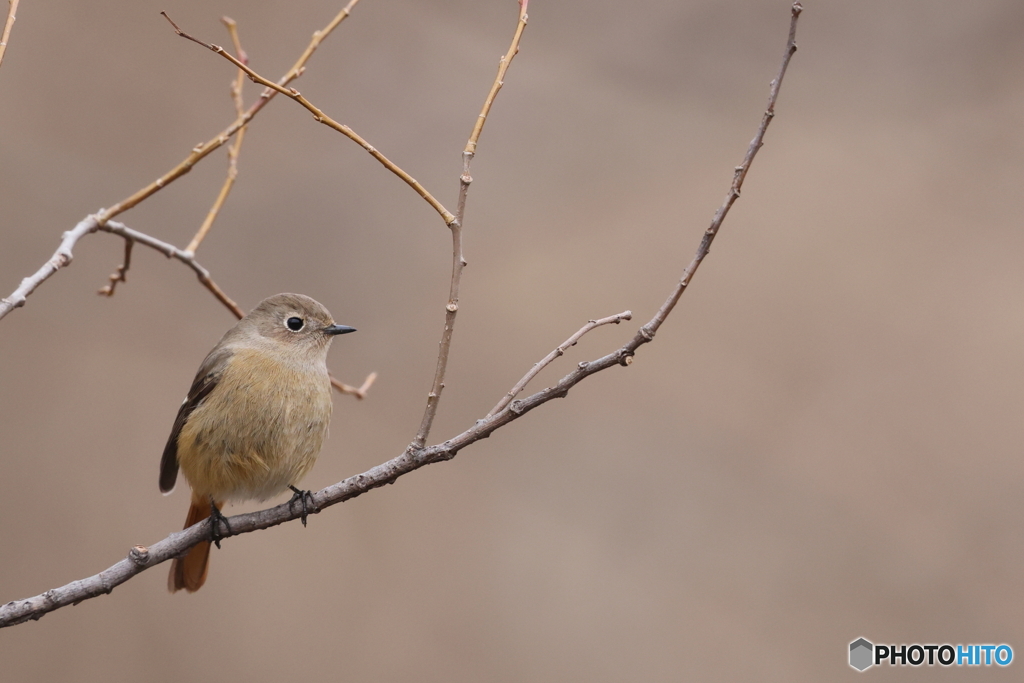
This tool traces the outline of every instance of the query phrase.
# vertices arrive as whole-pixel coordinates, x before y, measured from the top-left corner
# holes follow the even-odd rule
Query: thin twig
[[[332,376],[331,379],[332,386],[341,393],[352,395],[361,400],[365,397],[369,389],[377,379],[378,375],[376,372],[371,372],[360,387],[356,388],[339,381]]]
[[[0,64],[2,64],[13,26],[16,19],[16,14],[18,6],[20,0],[9,0],[9,9],[2,36],[0,36]]]
[[[238,175],[238,167],[237,162],[247,126],[242,126],[234,137],[234,141],[228,150],[228,167],[227,176],[215,201],[199,229],[185,250],[194,254],[212,226],[227,198]],[[237,114],[240,118],[244,113],[244,106],[242,98],[242,89],[246,73],[240,68],[231,88],[231,94]],[[221,21],[225,24],[233,42],[236,54],[242,63],[248,63],[247,56],[241,45],[237,30],[237,23],[229,17],[222,17]]]
[[[190,267],[197,275],[200,282],[239,319],[245,316],[245,311],[224,292],[211,278],[208,270],[196,261],[194,253],[183,250],[145,234],[131,229],[118,222],[109,221],[104,225],[99,225],[98,230],[118,235],[128,240],[133,240],[157,250],[170,258],[175,258]],[[360,399],[364,398],[368,390],[376,378],[376,373],[371,373],[360,388],[355,389],[337,380],[334,376],[330,375],[331,384],[340,392],[353,395]]]
[[[494,415],[477,421],[473,426],[454,438],[428,448],[406,449],[401,455],[358,475],[349,478],[313,494],[313,512],[356,497],[371,490],[394,482],[402,475],[429,464],[452,459],[459,451],[552,399],[566,396],[571,388],[587,377],[615,365],[630,366],[636,349],[653,340],[654,333],[670,312],[696,269],[692,262],[684,273],[684,278],[651,320],[625,345],[596,360],[582,363],[555,384],[524,399],[514,400]],[[0,606],[0,627],[38,619],[51,611],[111,592],[114,588],[144,570],[182,554],[194,545],[209,539],[209,526],[202,522],[176,533],[149,547],[134,546],[126,558],[98,574],[23,600],[13,601]],[[742,165],[738,168],[726,202],[716,215],[711,226],[717,231],[728,208],[735,200],[735,193],[763,141],[764,134],[772,117],[780,85],[796,46],[795,31],[802,6],[797,2],[792,5],[789,39],[780,70],[772,85],[767,110]],[[268,528],[302,517],[303,510],[286,503],[273,508],[231,517],[227,537]],[[699,262],[707,252],[709,239],[706,231],[698,250]]]
[[[520,40],[528,22],[527,8],[529,0],[520,0],[520,11],[518,24],[509,51],[500,59],[497,75],[487,96],[465,149],[465,153],[471,156],[475,154],[477,144],[491,107],[497,95],[504,83],[504,76],[512,60],[518,53]]]
[[[114,273],[109,276],[110,283],[97,291],[99,295],[113,296],[118,282],[126,282],[126,274],[130,267],[131,254],[135,241],[129,237],[124,240],[125,245],[123,261]]]
[[[51,258],[44,263],[34,274],[22,279],[20,285],[8,296],[0,300],[0,320],[11,311],[24,305],[28,296],[45,280],[72,261],[72,249],[79,239],[86,234],[97,231],[97,226],[94,217],[91,216],[81,222],[73,229],[63,234],[61,243]]]
[[[11,310],[21,306],[36,287],[59,269],[70,264],[73,258],[73,250],[79,239],[90,233],[101,231],[120,236],[128,242],[141,244],[156,250],[168,257],[177,259],[191,268],[196,274],[201,283],[240,319],[245,312],[219,288],[210,276],[209,271],[196,261],[194,255],[151,236],[131,229],[121,223],[114,221],[100,222],[99,216],[94,214],[83,219],[73,230],[65,232],[60,245],[52,257],[33,275],[24,279],[18,289],[7,298],[0,300],[0,318]],[[130,247],[126,246],[126,264],[130,253]]]
[[[444,388],[444,382],[458,308],[462,273],[467,263],[463,253],[462,233],[468,191],[473,179],[470,173],[470,167],[482,129],[495,98],[502,85],[507,68],[518,51],[520,41],[528,19],[527,11],[528,0],[520,0],[520,11],[516,29],[508,52],[501,58],[497,75],[486,98],[463,153],[463,170],[460,176],[460,187],[454,220],[448,222],[452,239],[452,271],[449,296],[445,309],[445,322],[440,342],[434,378],[428,396],[420,426],[409,448],[420,449],[425,445],[438,409],[441,394]]]
[[[98,215],[90,215],[72,230],[65,233],[61,243],[54,255],[33,275],[24,279],[18,289],[8,297],[0,300],[0,318],[23,304],[30,293],[56,271],[70,264],[73,258],[73,250],[79,239],[90,233],[101,231],[116,235],[126,240],[125,263],[118,270],[122,282],[130,260],[131,246],[137,242],[185,264],[195,272],[199,281],[227,308],[240,320],[246,312],[222,290],[211,277],[209,271],[196,260],[194,253],[183,250],[144,233],[132,229],[119,222],[111,221],[101,224]],[[360,388],[355,389],[331,376],[332,385],[342,393],[351,394],[362,400],[376,377],[376,373],[371,373]],[[118,272],[110,276],[113,284]]]
[[[641,328],[640,333],[650,341],[680,298],[707,254],[714,239],[721,225],[734,202],[739,198],[742,185],[753,160],[763,144],[763,139],[767,128],[774,116],[774,109],[781,84],[791,58],[797,49],[795,38],[797,23],[803,8],[799,0],[791,8],[791,24],[785,53],[776,78],[771,82],[768,103],[757,132],[750,144],[742,163],[734,169],[733,181],[724,201],[714,216],[710,226],[705,232],[694,258],[685,270],[678,284],[652,320]]]
[[[177,35],[203,46],[223,57],[245,72],[250,79],[294,100],[311,112],[315,120],[341,133],[356,143],[382,164],[386,168],[401,179],[426,201],[442,218],[449,226],[455,218],[437,199],[409,174],[385,156],[349,127],[336,121],[310,102],[294,88],[286,88],[263,77],[218,45],[204,42],[183,31],[169,17],[165,12],[161,12],[173,28]]]
[[[350,0],[349,4],[321,31],[314,32],[312,40],[299,59],[274,86],[265,88],[254,104],[219,134],[207,141],[196,146],[183,161],[152,183],[126,199],[101,212],[101,220],[109,219],[131,208],[191,170],[194,165],[224,144],[239,130],[245,125],[272,99],[276,96],[277,91],[301,75],[307,62],[324,38],[332,32],[350,13],[359,0]]]
[[[596,320],[591,320],[534,366],[489,412],[486,417],[491,417],[505,408],[518,394],[522,392],[528,383],[548,365],[557,358],[563,355],[565,351],[576,344],[583,335],[597,327],[608,324],[618,324],[624,320],[632,320],[632,314],[629,310],[624,312]]]
[[[91,216],[98,224],[98,230],[121,236],[125,239],[134,241],[159,251],[169,258],[174,258],[188,266],[195,272],[200,282],[220,301],[239,318],[243,317],[245,312],[217,286],[210,276],[209,271],[197,262],[194,254],[182,250],[170,244],[140,232],[131,229],[121,223],[113,221],[108,221],[104,224],[99,224],[98,216]]]
[[[96,218],[101,223],[133,207],[189,171],[196,163],[222,145],[243,126],[248,123],[277,93],[275,89],[265,88],[255,103],[243,114],[214,138],[195,147],[186,159],[152,183],[124,200],[99,212]],[[83,235],[97,230],[90,216],[78,224],[75,229],[65,232],[57,252],[35,274],[23,279],[19,287],[7,297],[0,300],[0,320],[12,310],[24,306],[27,297],[43,282],[71,261],[71,248],[65,248],[66,243],[72,246]],[[341,10],[323,30],[315,31],[311,41],[297,61],[279,81],[278,86],[286,85],[302,74],[308,61],[324,39],[347,17],[359,0],[350,0],[347,6]],[[211,282],[203,282],[219,300],[240,317],[237,309],[228,304],[231,300]]]
[[[134,240],[156,249],[170,258],[174,258],[186,264],[195,271],[200,282],[239,319],[245,316],[245,311],[226,294],[211,278],[208,270],[200,265],[192,252],[181,250],[171,245],[128,228],[117,222],[110,221],[97,229],[122,236],[127,240]],[[337,380],[333,374],[329,374],[331,383],[340,393],[353,395],[359,399],[365,398],[366,393],[377,377],[376,373],[372,372],[360,388],[354,388]]]

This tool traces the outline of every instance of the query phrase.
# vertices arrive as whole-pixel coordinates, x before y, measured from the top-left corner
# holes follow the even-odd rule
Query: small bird
[[[331,387],[325,359],[333,336],[356,331],[352,327],[336,324],[326,308],[308,296],[286,293],[267,298],[229,330],[205,358],[177,415],[161,459],[159,485],[165,495],[175,487],[179,466],[191,488],[191,502],[184,528],[211,516],[211,536],[216,539],[216,518],[227,501],[266,500],[291,488],[305,507],[305,493],[294,487],[313,466],[326,436],[332,408]],[[167,588],[173,593],[182,588],[192,593],[205,584],[211,541],[203,541],[172,562]]]

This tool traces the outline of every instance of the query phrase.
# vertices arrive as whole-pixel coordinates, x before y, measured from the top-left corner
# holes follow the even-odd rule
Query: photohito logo
[[[863,671],[874,665],[880,665],[885,661],[890,666],[919,666],[925,664],[929,666],[939,665],[944,666],[1007,666],[1013,661],[1013,649],[1008,645],[977,644],[969,645],[932,644],[892,645],[875,645],[864,638],[859,638],[849,644],[849,665],[859,671]]]

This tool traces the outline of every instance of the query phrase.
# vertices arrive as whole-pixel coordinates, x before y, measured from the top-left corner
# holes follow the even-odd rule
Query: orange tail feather
[[[168,590],[173,593],[181,589],[191,592],[197,591],[205,582],[207,575],[211,541],[203,541],[190,549],[184,557],[175,558],[172,563],[168,579]],[[186,529],[210,516],[212,512],[211,502],[207,500],[198,500],[193,499],[190,506],[184,527]],[[223,503],[215,503],[219,511]]]

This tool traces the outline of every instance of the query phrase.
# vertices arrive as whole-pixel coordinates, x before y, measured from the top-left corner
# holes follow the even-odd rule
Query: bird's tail
[[[190,549],[184,557],[175,558],[172,563],[168,579],[168,590],[173,593],[181,589],[191,592],[197,591],[205,582],[207,575],[211,541],[205,540]],[[218,511],[222,508],[223,503],[212,503],[208,498],[199,500],[193,497],[184,526],[186,529],[210,516],[212,512],[212,505],[215,504]]]

